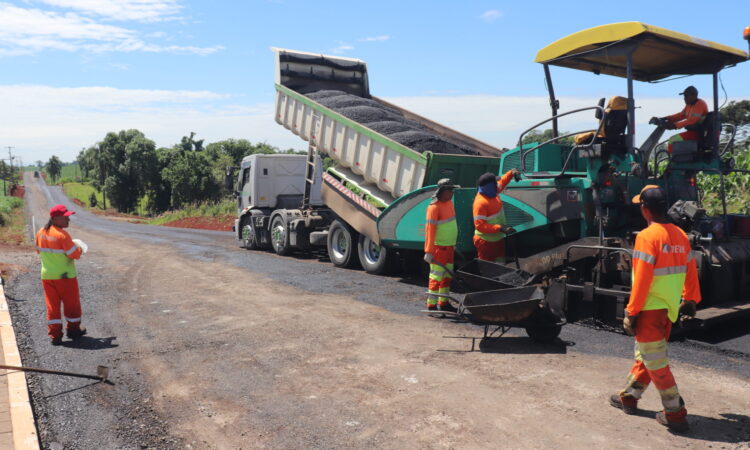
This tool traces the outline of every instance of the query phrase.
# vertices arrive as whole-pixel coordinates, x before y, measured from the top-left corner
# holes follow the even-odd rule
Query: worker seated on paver
[[[454,265],[454,250],[457,240],[458,231],[453,200],[453,190],[458,187],[448,179],[442,179],[437,182],[438,188],[433,196],[433,200],[427,208],[426,219],[425,255],[424,259],[430,266],[429,282],[427,304],[427,310],[434,311],[456,312],[455,308],[449,303],[447,298],[438,295],[449,295]]]
[[[517,169],[511,169],[499,178],[494,173],[486,173],[479,177],[477,184],[478,190],[473,203],[473,216],[475,231],[473,241],[477,251],[477,258],[482,260],[503,263],[505,262],[505,238],[507,234],[516,231],[511,227],[505,224],[505,218],[503,210],[503,205],[500,194],[514,177],[517,177],[519,173]]]
[[[602,143],[609,152],[623,153],[627,151],[625,130],[628,124],[627,111],[627,98],[619,96],[614,96],[610,98],[604,111],[606,114],[601,117],[598,109],[597,112],[597,117],[601,118],[598,130],[577,134],[574,138],[575,145],[582,145],[592,141],[595,132],[596,136],[592,143]],[[600,106],[602,105],[604,99],[601,99]]]
[[[675,142],[690,141],[700,141],[702,137],[702,126],[708,113],[708,107],[705,101],[698,97],[698,90],[693,86],[689,86],[679,95],[683,95],[685,104],[683,110],[675,114],[660,119],[667,122],[665,128],[671,130],[685,128],[686,131],[675,135],[669,138],[668,143],[668,150],[670,154],[673,152],[673,145]]]

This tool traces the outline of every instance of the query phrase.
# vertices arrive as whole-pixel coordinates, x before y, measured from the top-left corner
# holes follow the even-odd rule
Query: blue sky
[[[543,71],[533,60],[537,51],[552,41],[579,30],[606,23],[637,20],[747,50],[741,32],[750,22],[750,1],[628,2],[619,6],[611,2],[397,1],[362,2],[269,0],[235,2],[174,0],[31,0],[0,2],[0,125],[0,146],[12,145],[25,161],[45,160],[54,154],[71,161],[80,149],[98,141],[109,131],[138,127],[161,146],[170,146],[192,130],[209,142],[232,137],[303,149],[305,143],[273,121],[273,46],[358,58],[367,61],[372,93],[497,146],[510,146],[525,127],[547,115]],[[600,97],[621,94],[625,88],[624,80],[553,68],[556,90],[563,99],[563,109],[592,104]],[[687,84],[695,84],[708,101],[710,96],[710,76],[653,85],[636,84],[639,121],[679,110],[681,99],[675,95]],[[722,79],[730,99],[750,98],[750,62],[723,72]]]

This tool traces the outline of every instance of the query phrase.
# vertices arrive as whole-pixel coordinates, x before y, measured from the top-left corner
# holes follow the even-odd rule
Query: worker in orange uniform
[[[519,173],[517,169],[513,169],[498,177],[491,173],[486,173],[478,178],[478,191],[473,203],[473,218],[475,230],[473,241],[477,251],[477,257],[482,260],[505,263],[505,243],[504,239],[507,234],[515,231],[512,227],[504,225],[505,219],[502,209],[503,205],[499,195],[514,177],[518,177]]]
[[[440,179],[437,184],[438,188],[434,195],[434,199],[427,208],[426,217],[424,259],[430,266],[427,306],[428,311],[456,312],[455,308],[449,303],[447,298],[438,295],[447,295],[450,291],[454,261],[454,248],[456,244],[458,231],[454,206],[452,201],[454,188],[458,188],[448,179]]]
[[[70,215],[75,214],[63,205],[56,205],[49,210],[50,218],[48,222],[36,235],[36,247],[41,260],[41,277],[44,290],[47,313],[48,332],[52,345],[62,345],[62,328],[61,307],[62,303],[67,324],[66,330],[68,338],[75,339],[86,334],[86,328],[81,326],[81,309],[77,274],[74,260],[79,259],[84,251],[85,244],[75,242],[64,229],[68,227],[70,222]]]
[[[632,258],[632,288],[623,325],[627,334],[635,336],[635,362],[631,369],[625,388],[620,393],[610,396],[610,403],[628,414],[636,414],[638,401],[652,380],[659,392],[664,409],[656,415],[657,422],[681,433],[689,429],[684,402],[680,395],[674,378],[671,372],[667,355],[667,343],[673,322],[677,320],[680,313],[689,317],[695,317],[697,303],[701,301],[696,262],[691,255],[691,245],[684,231],[675,225],[668,223],[666,193],[661,187],[648,185],[632,199],[634,204],[640,204],[642,215],[649,225],[637,235]]]
[[[702,124],[709,110],[706,102],[698,97],[698,90],[693,86],[689,86],[679,95],[683,95],[685,104],[684,109],[678,113],[662,118],[668,122],[665,128],[671,130],[685,128],[687,131],[677,134],[669,138],[668,143],[668,150],[671,154],[673,143],[691,140],[701,140],[701,135],[695,128]]]

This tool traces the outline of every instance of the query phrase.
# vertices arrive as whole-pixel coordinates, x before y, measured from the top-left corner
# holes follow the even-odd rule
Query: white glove
[[[424,256],[424,261],[428,263],[428,264],[432,264],[432,263],[434,260],[433,254],[427,253]]]
[[[88,247],[86,243],[79,239],[73,239],[73,242],[82,249],[82,253],[84,254],[87,253]]]

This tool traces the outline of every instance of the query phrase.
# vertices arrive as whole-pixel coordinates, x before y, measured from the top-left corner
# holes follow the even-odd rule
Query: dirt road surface
[[[286,257],[240,249],[229,233],[163,228],[112,221],[89,214],[67,202],[76,212],[69,232],[89,244],[89,251],[78,264],[87,337],[55,348],[48,343],[36,254],[28,251],[4,255],[29,271],[17,271],[8,286],[11,308],[25,365],[94,372],[98,363],[111,367],[113,386],[70,378],[28,375],[44,447],[58,442],[66,448],[579,448],[750,448],[750,356],[741,349],[689,342],[669,344],[673,368],[687,405],[693,430],[685,436],[674,435],[652,420],[660,405],[656,391],[646,392],[641,416],[627,416],[607,404],[607,397],[622,386],[631,362],[632,338],[575,325],[565,326],[559,343],[536,345],[521,332],[513,332],[470,353],[471,340],[445,336],[481,336],[479,327],[419,316],[424,286],[401,278],[369,276],[363,272],[338,269],[316,258]],[[50,204],[66,201],[61,191],[28,177],[27,206],[38,227]],[[744,346],[745,334],[732,341]]]

